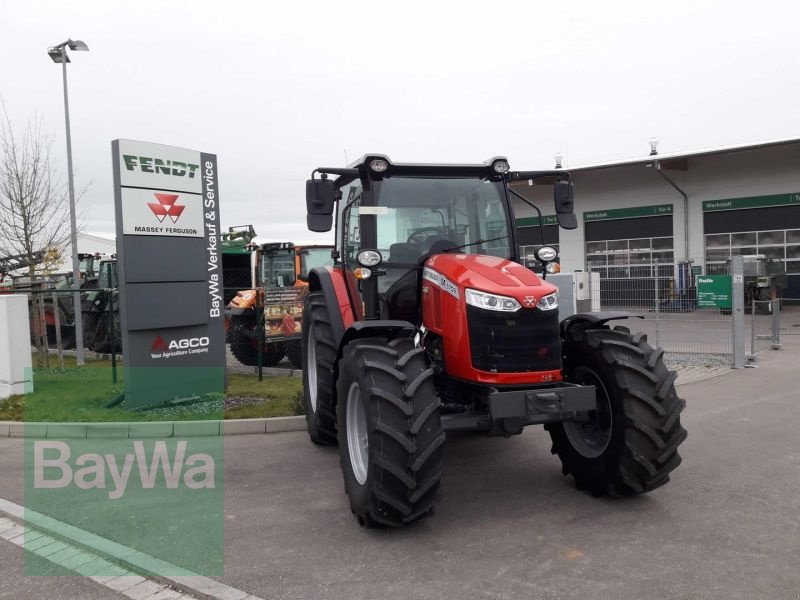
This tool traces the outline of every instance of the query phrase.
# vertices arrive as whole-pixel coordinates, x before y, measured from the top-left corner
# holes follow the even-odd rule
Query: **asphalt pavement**
[[[576,490],[570,478],[561,477],[558,460],[549,453],[549,436],[539,427],[507,440],[473,435],[448,436],[443,500],[435,516],[403,530],[375,531],[360,528],[350,514],[343,488],[336,449],[313,447],[305,433],[226,437],[225,462],[226,567],[222,582],[264,598],[367,599],[398,597],[406,599],[479,598],[590,599],[800,599],[800,399],[796,378],[800,336],[785,336],[783,350],[760,352],[758,369],[746,369],[678,387],[688,404],[682,420],[690,435],[681,449],[683,461],[669,484],[646,496],[626,500],[596,499]],[[21,440],[4,439],[0,441],[0,496],[22,503]]]
[[[471,434],[448,437],[443,499],[435,517],[400,531],[372,531],[359,528],[349,511],[340,475],[337,450],[314,447],[304,433],[226,438],[226,575],[220,579],[231,585],[270,598],[365,599],[400,597],[407,599],[439,598],[636,599],[648,598],[793,599],[800,597],[800,398],[795,374],[800,353],[800,336],[785,337],[782,351],[761,353],[758,369],[746,369],[678,388],[689,404],[682,418],[690,436],[680,451],[684,460],[669,484],[649,495],[626,500],[596,499],[574,489],[571,479],[562,477],[545,431],[533,428],[512,439],[491,439]]]

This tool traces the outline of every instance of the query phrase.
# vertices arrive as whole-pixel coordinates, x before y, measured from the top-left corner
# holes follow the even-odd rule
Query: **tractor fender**
[[[577,327],[582,329],[601,328],[609,321],[622,319],[637,318],[644,319],[641,315],[625,311],[602,311],[594,313],[578,313],[570,316],[563,320],[560,325],[561,339],[565,339],[570,329]]]
[[[339,362],[343,355],[344,348],[352,341],[356,339],[379,336],[385,336],[390,338],[405,337],[412,338],[417,334],[418,330],[416,326],[410,322],[402,320],[370,320],[368,321],[359,321],[355,322],[348,327],[338,345],[337,358],[334,364],[334,381],[338,381],[339,375]]]
[[[346,330],[350,325],[359,320],[352,306],[345,281],[344,275],[340,268],[322,267],[312,269],[308,278],[308,293],[323,292],[331,321],[331,328],[334,342],[340,346]]]

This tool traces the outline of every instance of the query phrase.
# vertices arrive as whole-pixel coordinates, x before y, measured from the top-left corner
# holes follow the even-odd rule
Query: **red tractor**
[[[313,443],[337,444],[350,507],[361,525],[400,527],[433,513],[439,499],[446,431],[481,431],[493,436],[519,435],[527,425],[543,425],[552,438],[552,452],[561,459],[563,473],[573,475],[577,487],[596,495],[628,496],[646,493],[666,483],[681,460],[677,450],[686,437],[679,416],[685,405],[674,389],[676,374],[665,367],[662,350],[651,347],[643,334],[632,335],[626,327],[609,327],[608,322],[633,316],[615,312],[572,315],[559,323],[557,287],[545,281],[546,266],[557,258],[555,249],[541,245],[534,253],[544,268],[540,276],[520,264],[515,236],[510,182],[518,180],[553,186],[555,207],[560,227],[575,229],[571,176],[565,171],[512,172],[504,157],[473,165],[396,164],[383,155],[367,155],[347,168],[318,168],[306,185],[309,230],[329,231],[336,215],[335,265],[310,272],[303,331],[303,370],[308,431]]]

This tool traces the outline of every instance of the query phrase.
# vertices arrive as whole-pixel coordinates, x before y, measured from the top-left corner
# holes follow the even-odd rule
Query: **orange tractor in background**
[[[255,248],[250,255],[251,273],[251,289],[238,291],[226,307],[227,340],[234,356],[244,365],[257,366],[260,346],[262,366],[274,366],[286,356],[294,368],[302,368],[301,333],[304,300],[307,293],[308,274],[312,269],[333,265],[331,253],[334,246],[326,245],[295,246],[292,242],[264,243]],[[259,330],[259,323],[263,323],[263,334]]]

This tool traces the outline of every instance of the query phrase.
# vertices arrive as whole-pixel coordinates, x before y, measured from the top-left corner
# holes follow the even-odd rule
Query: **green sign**
[[[516,219],[515,223],[517,227],[539,226],[540,221],[539,216],[535,217],[529,217]],[[545,226],[558,225],[557,215],[544,215],[543,218]]]
[[[696,276],[701,275],[702,273],[702,267],[700,266],[694,266],[694,264],[691,268],[692,270],[692,274]]]
[[[584,222],[593,221],[608,220],[643,217],[673,215],[673,204],[663,204],[661,205],[645,206],[620,209],[613,209],[584,212],[583,218]]]
[[[713,276],[701,276],[696,278],[697,290],[697,304],[698,308],[718,308],[729,309],[733,306],[731,301],[732,293],[732,279],[730,275],[715,275]]]
[[[707,201],[702,202],[702,208],[704,212],[709,212],[753,208],[789,205],[800,205],[800,193],[791,193],[787,194],[782,194],[752,197]]]

